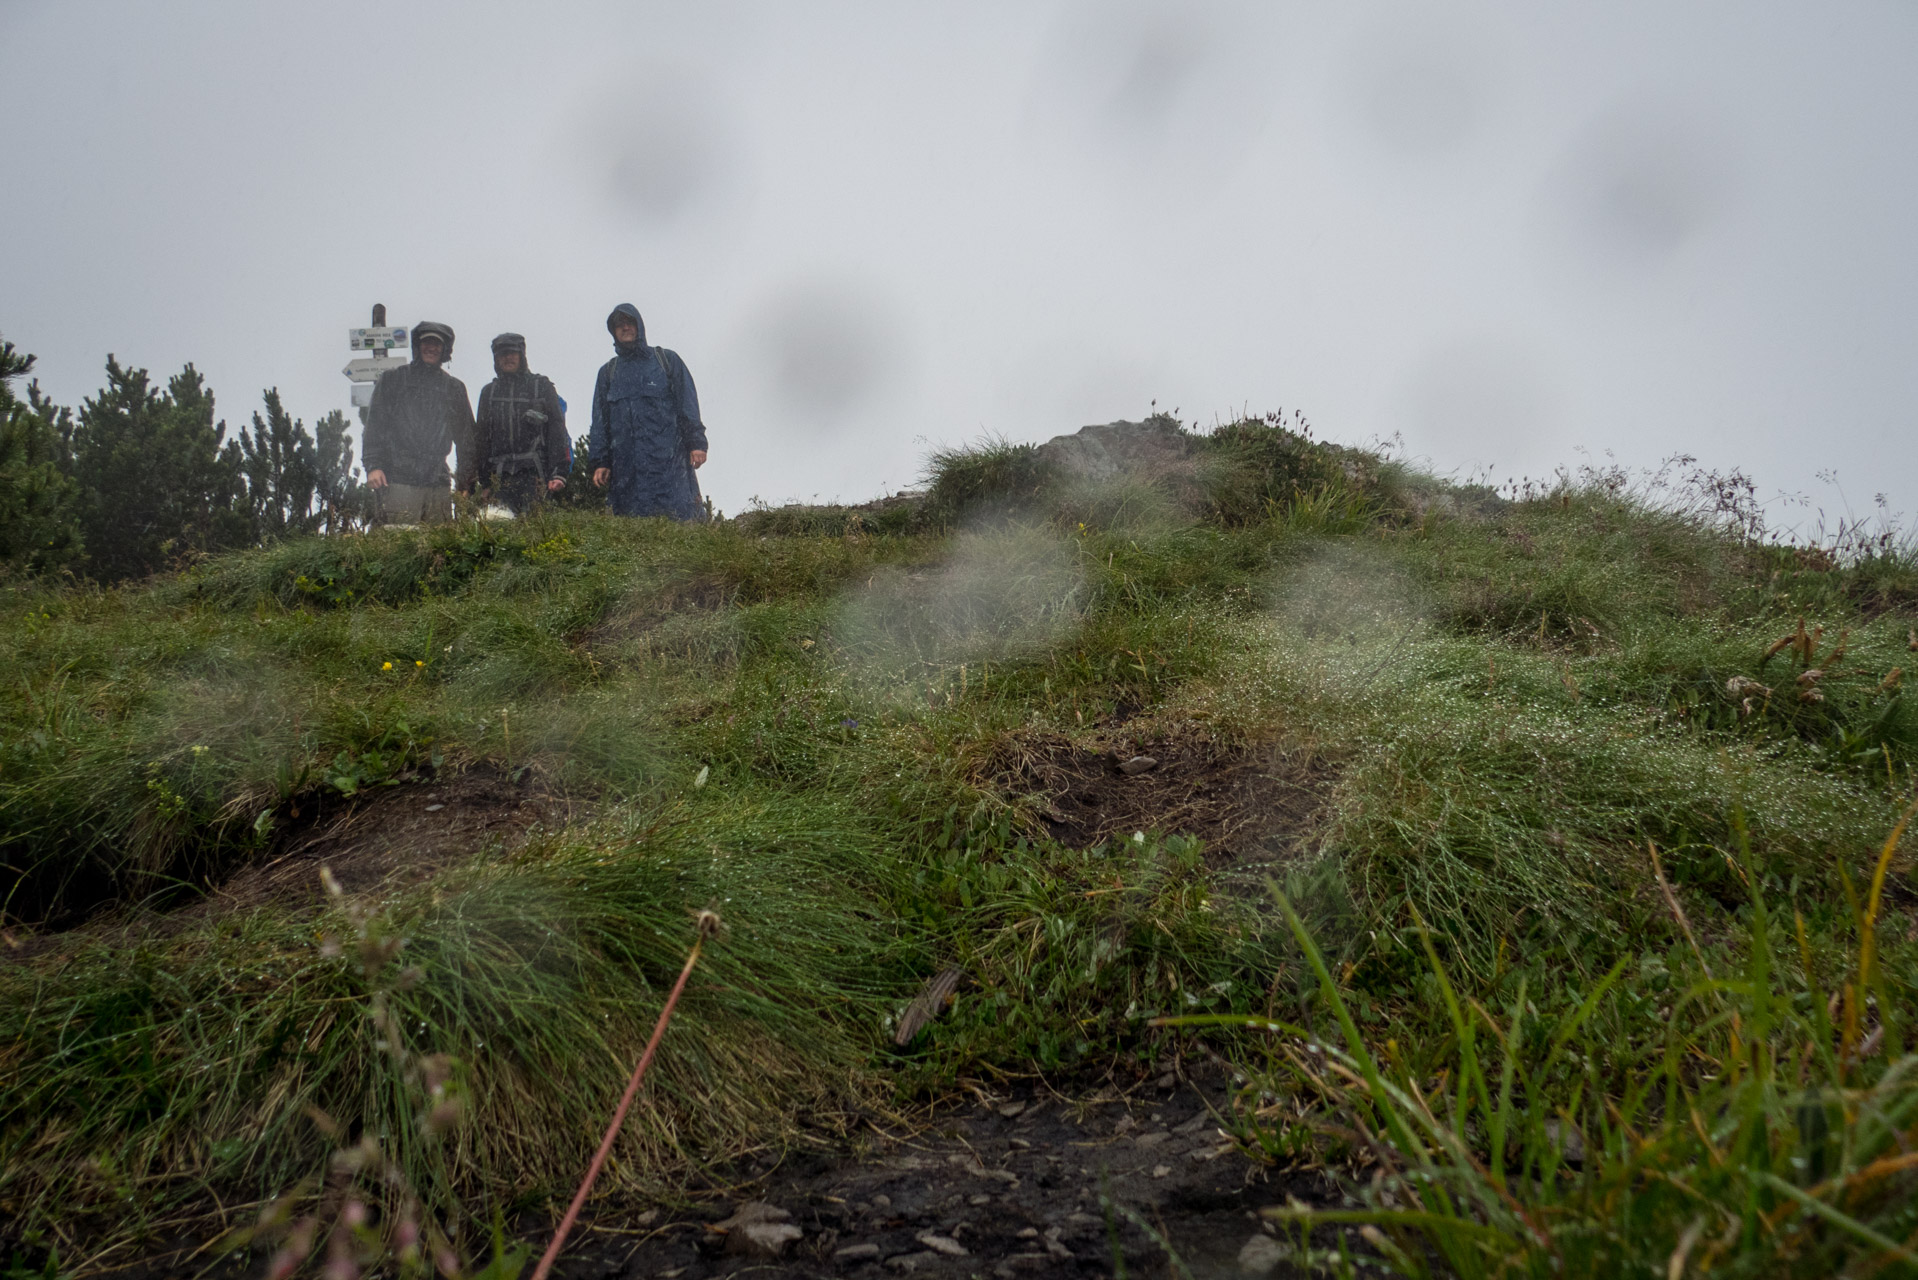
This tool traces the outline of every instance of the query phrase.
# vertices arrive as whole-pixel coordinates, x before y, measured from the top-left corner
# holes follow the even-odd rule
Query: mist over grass
[[[1020,446],[941,454],[925,498],[878,511],[818,508],[695,527],[553,510],[526,521],[292,540],[115,590],[6,583],[0,818],[10,956],[0,967],[0,1205],[27,1246],[97,1235],[128,1246],[207,1192],[271,1198],[324,1167],[332,1146],[305,1107],[378,1138],[449,1224],[543,1203],[575,1178],[706,906],[729,926],[683,1007],[608,1186],[657,1195],[746,1149],[819,1139],[838,1107],[940,1090],[963,1072],[1145,1070],[1183,1036],[1206,1035],[1257,1078],[1234,1120],[1249,1150],[1364,1169],[1418,1167],[1364,1098],[1271,1067],[1268,1020],[1330,1040],[1338,1002],[1402,1088],[1462,1080],[1432,957],[1465,999],[1495,1011],[1525,1087],[1514,1107],[1594,1132],[1643,1071],[1647,1044],[1681,1024],[1697,1031],[1687,1084],[1731,1070],[1718,1016],[1679,996],[1705,973],[1748,973],[1757,938],[1772,950],[1762,983],[1832,991],[1874,938],[1835,1088],[1871,1089],[1880,1112],[1904,1115],[1918,932],[1904,851],[1885,861],[1883,903],[1868,920],[1857,905],[1913,787],[1918,715],[1903,697],[1918,571],[1902,543],[1850,554],[1767,543],[1725,510],[1586,479],[1504,501],[1258,420],[1195,439],[1189,467],[1102,483],[1065,483]],[[1307,754],[1324,765],[1319,817],[1279,878],[1335,979],[1328,989],[1271,903],[1228,891],[1199,842],[1159,829],[1088,850],[1059,846],[1036,798],[994,791],[982,764],[1023,735],[1054,734],[1096,748],[1165,732]],[[301,823],[479,769],[573,800],[572,817],[361,895],[221,909],[206,890],[279,853]],[[1795,1218],[1771,1212],[1711,1257],[1761,1273],[1780,1258],[1869,1261],[1885,1251],[1841,1230],[1807,1249]],[[922,981],[948,963],[969,974],[957,1005],[902,1053],[887,1030]],[[446,1055],[456,1066],[462,1119],[449,1133],[424,1124],[406,1054]],[[355,930],[404,943],[399,986],[330,947]],[[1774,1055],[1835,1053],[1830,1035],[1774,1020]],[[1541,1028],[1584,1006],[1578,1063]],[[1666,1213],[1645,1228],[1668,1259],[1692,1218]],[[1841,1209],[1827,1163],[1791,1185]],[[1237,1016],[1236,1027],[1171,1030],[1154,1017]],[[1879,1236],[1903,1239],[1897,1201],[1872,1201]],[[366,1013],[396,1010],[406,1053]],[[1682,1180],[1719,1147],[1657,1170]],[[1460,1148],[1483,1164],[1484,1114]]]

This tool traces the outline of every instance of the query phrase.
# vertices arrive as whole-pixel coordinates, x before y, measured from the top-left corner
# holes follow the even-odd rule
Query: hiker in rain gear
[[[566,434],[564,405],[550,379],[526,369],[526,344],[521,334],[503,333],[492,341],[495,378],[481,390],[478,402],[475,447],[479,483],[502,500],[518,516],[544,500],[548,492],[563,489],[570,466],[570,449]]]
[[[412,523],[451,519],[452,513],[450,478],[461,491],[471,487],[475,465],[473,445],[474,418],[465,385],[444,370],[455,342],[452,328],[435,322],[421,322],[411,330],[412,360],[382,375],[376,384],[363,438],[363,459],[369,486],[375,491],[381,522]],[[447,454],[456,449],[457,475],[448,471]]]
[[[691,374],[677,353],[646,343],[643,321],[634,305],[622,302],[606,319],[618,354],[599,371],[592,403],[590,451],[595,486],[610,486],[609,505],[615,514],[634,516],[664,515],[687,522],[706,518],[695,470],[706,460],[707,439]]]

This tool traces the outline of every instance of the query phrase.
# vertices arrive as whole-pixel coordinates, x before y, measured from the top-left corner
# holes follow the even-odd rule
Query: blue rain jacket
[[[646,343],[643,321],[631,303],[620,304],[608,318],[609,331],[615,318],[624,315],[636,322],[638,342],[616,345],[617,354],[599,372],[593,396],[589,446],[591,466],[611,468],[608,503],[615,514],[631,516],[665,516],[688,521],[704,519],[702,496],[688,455],[694,450],[706,450],[707,441],[693,380],[684,362],[673,352]]]

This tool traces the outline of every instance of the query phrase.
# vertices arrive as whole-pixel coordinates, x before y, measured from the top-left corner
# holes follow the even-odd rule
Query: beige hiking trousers
[[[418,524],[450,521],[454,515],[451,489],[444,486],[414,486],[390,483],[377,492],[378,524]]]

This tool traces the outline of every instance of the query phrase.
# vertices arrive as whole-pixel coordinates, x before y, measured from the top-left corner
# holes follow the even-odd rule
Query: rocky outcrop
[[[1183,431],[1172,418],[1160,416],[1139,422],[1125,421],[1085,426],[1074,434],[1057,436],[1037,448],[1037,457],[1061,480],[1097,483],[1117,479],[1130,474],[1159,475],[1192,470],[1198,449],[1197,438]]]

